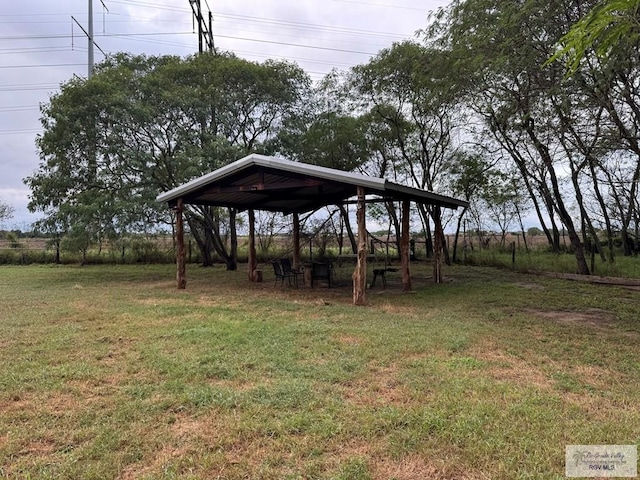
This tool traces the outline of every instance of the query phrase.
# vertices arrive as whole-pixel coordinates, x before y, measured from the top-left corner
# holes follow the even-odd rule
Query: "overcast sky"
[[[334,68],[341,70],[366,62],[381,49],[403,39],[413,37],[417,30],[426,26],[428,12],[448,4],[445,0],[201,0],[205,16],[210,9],[214,17],[214,42],[217,49],[233,52],[239,56],[261,62],[269,58],[294,60],[316,81]],[[0,227],[27,230],[38,217],[27,211],[29,191],[21,181],[37,169],[39,161],[34,140],[40,130],[39,105],[46,102],[62,83],[74,76],[87,77],[88,41],[81,28],[88,30],[88,0],[2,0],[0,9],[0,199],[15,208],[14,218]],[[94,0],[94,33],[96,44],[107,54],[120,51],[153,55],[170,54],[185,56],[197,52],[198,42],[194,30],[189,0]],[[105,58],[100,50],[95,48],[96,63]]]

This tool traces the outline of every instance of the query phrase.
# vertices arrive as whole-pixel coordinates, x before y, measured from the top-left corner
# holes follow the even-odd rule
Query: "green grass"
[[[611,286],[576,283],[480,267],[447,268],[445,285],[430,284],[426,267],[415,267],[415,293],[401,294],[398,278],[390,277],[388,290],[369,290],[367,307],[352,307],[350,288],[279,289],[265,269],[266,283],[250,284],[243,266],[237,273],[189,266],[187,290],[175,290],[175,269],[170,266],[40,266],[0,267],[0,478],[35,479],[198,479],[202,478],[325,479],[562,479],[566,444],[638,444],[640,437],[640,327],[638,323],[638,292]],[[349,268],[343,268],[337,283],[348,284]]]
[[[493,247],[488,249],[481,250],[477,249],[464,255],[464,263],[486,266],[493,266],[518,270],[520,271],[577,273],[577,267],[575,255],[571,253],[555,253],[539,250],[534,250],[527,252],[521,248],[516,251],[514,265],[511,250]],[[640,259],[636,256],[625,256],[619,253],[615,256],[614,262],[603,262],[600,256],[596,255],[593,265],[593,274],[600,276],[609,276],[627,278],[640,278]],[[592,264],[590,254],[587,253],[587,263],[590,269]]]

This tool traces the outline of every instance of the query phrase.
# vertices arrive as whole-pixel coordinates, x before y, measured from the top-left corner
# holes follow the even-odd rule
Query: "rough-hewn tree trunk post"
[[[296,211],[293,214],[293,268],[297,271],[299,271],[300,263],[300,226],[299,215]]]
[[[410,200],[403,200],[402,204],[401,247],[401,263],[402,277],[403,291],[411,291],[412,288],[409,263],[410,265],[409,242],[410,244],[409,223],[409,216]]]
[[[255,213],[253,209],[248,209],[249,235],[248,262],[248,277],[250,281],[254,282],[258,280],[256,271],[257,269],[257,263],[255,243]]]
[[[365,209],[365,187],[357,186],[357,196],[358,200],[357,207],[358,239],[357,264],[352,276],[353,282],[353,301],[354,305],[365,305],[366,301],[366,288],[367,266],[367,239]]]
[[[441,221],[440,210],[440,206],[434,206],[434,225],[435,229],[434,234],[434,247],[433,270],[433,275],[434,283],[442,283],[442,248],[443,250],[442,239],[443,235]]]
[[[184,235],[183,206],[183,199],[178,197],[175,210],[176,212],[176,236],[177,250],[176,255],[177,277],[177,289],[186,289],[186,265]]]

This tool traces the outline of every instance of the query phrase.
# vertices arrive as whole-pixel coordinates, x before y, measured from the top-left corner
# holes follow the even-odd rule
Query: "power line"
[[[0,107],[0,113],[5,112],[29,111],[35,110],[39,110],[39,106],[37,105],[24,105],[20,106],[8,106]]]
[[[0,69],[33,68],[38,68],[59,67],[84,66],[86,63],[68,63],[62,64],[49,64],[27,65],[16,65],[0,66]]]
[[[139,1],[134,1],[132,0],[128,1],[110,0],[110,3],[120,4],[124,5],[133,6],[140,6],[157,10],[161,10],[177,12],[183,12],[188,13],[190,10],[186,8],[172,7],[164,5],[159,5],[156,3],[151,3]]]
[[[250,21],[256,23],[260,23],[271,24],[281,26],[290,26],[313,30],[314,31],[323,30],[331,32],[336,32],[369,36],[373,35],[394,38],[401,38],[405,36],[404,34],[377,31],[365,29],[356,29],[331,25],[315,24],[266,18],[243,15],[222,13],[215,13],[216,17],[224,18],[237,19],[243,22]]]
[[[27,40],[54,39],[70,39],[75,37],[70,34],[48,34],[46,35],[36,35],[14,36],[0,36],[0,41]],[[111,37],[115,36],[119,37],[136,36],[152,36],[175,35],[193,35],[193,32],[148,32],[144,33],[127,33],[109,34],[105,33],[95,34],[94,37]]]
[[[301,44],[297,43],[281,42],[269,40],[249,38],[245,37],[226,35],[216,35],[217,37],[222,38],[237,40],[288,46],[289,46],[339,52],[366,55],[375,55],[375,53],[352,50]],[[100,34],[94,35],[94,37],[111,38],[121,38],[138,37],[155,36],[178,35],[193,35],[193,32],[149,32],[147,33],[128,33],[106,34]],[[72,35],[57,35],[53,36],[30,36],[29,39],[38,38],[72,38]],[[8,39],[5,37],[0,37],[0,40]],[[20,39],[25,39],[28,37],[24,37]]]
[[[61,46],[59,47],[48,47],[44,48],[40,47],[30,47],[14,49],[0,49],[0,55],[9,55],[35,53],[61,52],[70,51],[74,51],[69,47],[65,47]]]
[[[380,7],[401,9],[422,11],[427,12],[431,10],[429,9],[422,8],[416,7],[411,7],[395,5],[374,3],[367,2],[354,0],[331,0],[335,2],[345,3],[358,4],[365,5],[371,7]]]
[[[4,85],[0,86],[0,92],[28,91],[47,90],[55,89],[59,88],[60,84],[53,84],[49,83],[47,84],[43,83],[41,84],[16,84]]]
[[[0,135],[5,135],[24,134],[33,134],[42,133],[43,129],[27,129],[23,130],[0,130]]]
[[[242,37],[229,36],[221,35],[216,35],[217,37],[222,38],[226,38],[230,39],[272,44],[305,48],[322,50],[356,54],[367,55],[375,55],[375,53],[333,48],[299,44],[266,40],[258,39],[254,39]]]
[[[223,12],[214,12],[216,18],[226,18],[232,20],[238,20],[238,23],[244,25],[248,22],[270,25],[284,26],[319,31],[336,32],[355,35],[372,36],[376,36],[392,38],[403,38],[409,34],[403,33],[399,33],[379,31],[368,29],[357,29],[332,25],[317,24],[292,21],[246,15],[235,14]],[[135,16],[113,12],[110,16],[122,16],[134,19],[146,20],[164,23],[186,23],[183,21],[169,20],[147,17]],[[67,23],[62,21],[52,22],[31,22],[1,22],[4,23]],[[126,23],[122,22],[112,21],[109,23]],[[129,4],[123,2],[111,2],[114,3],[120,3]],[[178,9],[177,11],[186,11],[183,9]],[[156,10],[161,7],[155,6]],[[175,8],[170,11],[176,11]]]

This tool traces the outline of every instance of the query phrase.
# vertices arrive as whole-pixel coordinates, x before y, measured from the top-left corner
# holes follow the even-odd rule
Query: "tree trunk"
[[[350,222],[348,213],[344,205],[339,205],[338,207],[340,210],[341,214],[351,247],[352,253],[357,255],[358,248],[358,244],[352,228]]]
[[[401,243],[401,253],[402,277],[403,291],[411,291],[412,287],[409,263],[410,265],[410,254],[409,250],[410,236],[409,228],[410,200],[403,200],[402,205],[402,214],[401,218],[402,222],[401,236],[402,234]]]
[[[254,282],[258,281],[257,268],[257,264],[255,244],[255,214],[253,209],[249,209],[248,212],[249,234],[248,257],[248,262],[247,260],[248,268],[248,277],[249,281]]]
[[[458,261],[457,256],[457,249],[462,222],[467,209],[467,207],[464,207],[457,220],[456,229],[454,239],[452,257],[452,262],[455,263]]]
[[[439,284],[442,283],[442,239],[443,237],[440,216],[440,207],[435,206],[433,209],[434,221],[435,228],[434,235],[433,276],[434,282]]]
[[[186,289],[186,269],[185,256],[184,233],[183,204],[183,199],[178,197],[176,208],[176,240],[177,246],[176,259],[177,275],[176,273],[177,281],[177,289]]]
[[[401,257],[401,231],[400,224],[394,202],[390,201],[385,202],[385,207],[388,213],[390,222],[393,226],[395,237],[395,242],[397,254],[397,257],[400,261]],[[389,242],[389,234],[386,241]]]
[[[561,219],[569,235],[570,241],[574,249],[578,272],[579,274],[586,275],[590,274],[583,246],[577,233],[572,219],[564,204],[560,190],[559,184],[548,147],[541,142],[537,137],[534,131],[532,121],[525,121],[525,129],[542,159],[550,179],[556,208]]]
[[[436,206],[431,206],[431,217],[434,223],[434,237],[433,247],[434,259],[435,255],[436,242],[439,242],[440,246],[440,259],[444,261],[446,265],[451,265],[451,260],[448,249],[446,246],[446,239],[444,235],[444,231],[442,225],[442,218],[440,208]],[[429,214],[426,210],[423,205],[419,205],[419,209],[421,213],[421,217],[425,219],[424,223],[429,227]],[[439,240],[434,238],[438,231],[441,237]]]
[[[213,259],[211,255],[211,249],[206,239],[203,219],[197,217],[189,212],[185,212],[185,216],[190,229],[191,234],[195,241],[200,253],[202,264],[205,267],[213,265]]]
[[[237,256],[238,244],[236,222],[237,210],[233,208],[229,208],[229,218],[230,240],[230,254],[226,260],[226,266],[228,271],[233,271],[237,270]]]
[[[367,240],[365,206],[365,192],[364,187],[357,186],[357,191],[358,200],[357,209],[358,233],[357,264],[352,276],[353,282],[353,303],[356,305],[366,305],[366,299],[367,260]]]

